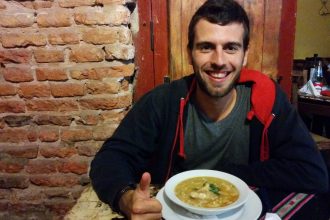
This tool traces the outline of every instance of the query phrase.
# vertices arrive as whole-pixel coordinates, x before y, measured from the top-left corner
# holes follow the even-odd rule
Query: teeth
[[[210,75],[215,78],[222,78],[226,77],[226,74],[222,73],[211,73]]]

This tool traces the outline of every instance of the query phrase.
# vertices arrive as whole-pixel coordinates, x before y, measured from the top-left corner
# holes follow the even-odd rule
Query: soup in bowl
[[[245,182],[230,174],[213,170],[191,170],[176,175],[170,178],[165,185],[165,194],[171,201],[191,212],[202,215],[217,215],[233,209],[241,207],[247,199],[249,191],[249,189]]]

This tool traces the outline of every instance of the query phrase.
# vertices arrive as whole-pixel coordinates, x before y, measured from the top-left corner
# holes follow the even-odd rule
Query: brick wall
[[[0,219],[60,219],[75,203],[85,185],[89,183],[88,171],[91,160],[105,139],[110,136],[132,103],[132,86],[131,79],[135,71],[133,58],[135,53],[132,39],[130,6],[135,5],[134,0],[56,0],[14,1],[0,0],[0,202]]]

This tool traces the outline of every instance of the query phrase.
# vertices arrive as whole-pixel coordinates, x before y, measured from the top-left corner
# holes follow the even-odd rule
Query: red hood
[[[240,77],[239,82],[253,82],[252,88],[251,101],[252,107],[247,118],[251,119],[254,115],[260,120],[263,125],[267,126],[269,118],[271,117],[274,103],[275,99],[275,83],[266,75],[260,72],[254,70],[242,69]]]

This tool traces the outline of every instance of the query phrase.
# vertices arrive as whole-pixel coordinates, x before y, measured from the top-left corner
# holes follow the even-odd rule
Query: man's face
[[[232,90],[239,77],[242,66],[246,64],[247,56],[247,51],[244,51],[243,42],[244,29],[242,24],[237,23],[233,23],[223,26],[211,23],[202,18],[195,26],[195,38],[194,40],[193,49],[188,51],[189,56],[198,80],[198,88],[208,95],[215,98],[224,96]]]

